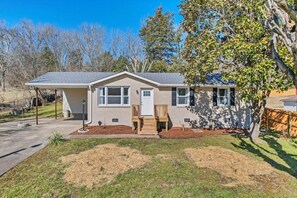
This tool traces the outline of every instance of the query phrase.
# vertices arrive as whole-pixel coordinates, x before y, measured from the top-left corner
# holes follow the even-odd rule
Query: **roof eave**
[[[29,86],[41,88],[55,89],[70,88],[88,88],[89,86],[89,84],[81,83],[83,84],[73,83],[32,83],[28,82],[30,83],[25,83],[26,86]]]

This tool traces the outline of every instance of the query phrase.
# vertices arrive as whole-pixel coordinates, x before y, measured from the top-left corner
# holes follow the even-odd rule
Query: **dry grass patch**
[[[253,185],[257,183],[255,176],[267,176],[274,172],[274,170],[269,164],[255,160],[246,156],[230,150],[219,147],[209,146],[210,147],[198,148],[188,148],[184,150],[186,154],[190,159],[194,161],[197,166],[203,168],[209,168],[214,170],[231,181],[225,185],[232,187],[240,184],[245,185]]]
[[[82,152],[78,154],[66,156],[61,158],[62,162],[70,165],[65,169],[65,173],[64,178],[67,182],[76,186],[86,186],[90,188],[95,187],[99,187],[111,182],[118,174],[126,172],[130,169],[134,169],[138,168],[142,166],[150,161],[150,157],[146,155],[142,155],[138,150],[127,147],[120,147],[114,144],[105,144],[103,145],[99,145],[92,149],[87,151]]]

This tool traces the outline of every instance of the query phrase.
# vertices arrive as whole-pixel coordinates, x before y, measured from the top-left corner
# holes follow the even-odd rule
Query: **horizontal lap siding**
[[[64,89],[63,92],[63,112],[67,111],[68,110],[72,113],[82,113],[82,100],[85,99],[87,103],[87,89],[83,89],[75,88],[77,89],[71,88],[73,89]],[[87,108],[87,104],[86,105]]]
[[[93,109],[93,120],[92,124],[97,124],[99,120],[107,125],[124,125],[131,126],[132,124],[131,119],[132,115],[132,111],[131,106],[127,107],[101,107],[97,105],[97,92],[96,88],[102,86],[129,86],[130,88],[130,105],[139,105],[140,103],[140,88],[150,88],[154,89],[155,94],[157,89],[152,84],[148,84],[143,81],[138,80],[132,77],[128,77],[127,75],[119,77],[106,81],[103,83],[99,83],[93,86],[92,94],[93,106],[92,111]],[[112,122],[112,118],[118,118],[120,122]],[[156,94],[155,97],[156,99]]]
[[[241,103],[234,107],[212,107],[212,88],[202,88],[196,101],[197,103],[196,107],[184,107],[172,106],[172,87],[161,87],[159,88],[154,85],[130,76],[122,76],[93,86],[92,95],[92,100],[93,120],[92,124],[97,124],[99,120],[107,125],[115,125],[119,124],[131,126],[131,119],[132,113],[131,107],[97,107],[97,92],[96,88],[100,86],[130,86],[131,93],[130,100],[131,105],[140,105],[140,88],[150,88],[154,89],[154,104],[158,105],[167,104],[170,120],[173,126],[176,127],[184,125],[184,126],[189,127],[189,123],[183,121],[186,118],[190,118],[190,120],[196,120],[197,123],[205,123],[209,121],[212,115],[216,119],[217,119],[222,127],[229,127],[233,126],[236,120],[240,119],[239,126],[246,128],[248,124],[249,115],[247,115],[247,110]],[[112,118],[119,118],[119,123],[111,123]],[[227,124],[225,120],[226,116],[231,118]],[[240,110],[236,112],[238,108]]]

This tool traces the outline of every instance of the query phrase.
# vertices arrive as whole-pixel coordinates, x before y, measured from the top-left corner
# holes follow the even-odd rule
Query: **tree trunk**
[[[1,87],[2,91],[6,91],[5,80],[5,72],[2,72],[1,81]]]
[[[251,140],[251,141],[255,142],[259,141],[260,127],[260,123],[259,123],[256,121],[255,121],[251,123],[251,126],[249,134],[251,136],[249,136]]]
[[[262,121],[262,117],[265,110],[265,105],[263,106],[261,106],[259,111],[256,111],[252,112],[252,118],[250,126],[249,138],[250,138],[252,142],[257,142],[261,139],[259,139],[261,123]]]

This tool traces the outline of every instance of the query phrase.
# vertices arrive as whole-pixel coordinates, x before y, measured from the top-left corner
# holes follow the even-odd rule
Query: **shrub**
[[[65,140],[63,136],[60,132],[54,132],[49,139],[50,143],[51,144],[56,146],[64,142]]]

